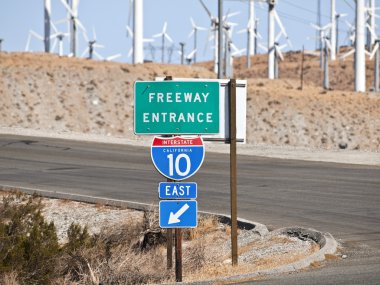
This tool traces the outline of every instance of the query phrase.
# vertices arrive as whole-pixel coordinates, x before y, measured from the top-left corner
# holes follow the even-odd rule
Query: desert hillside
[[[153,80],[157,76],[171,75],[177,77],[216,78],[210,70],[211,63],[202,63],[195,66],[165,65],[152,63],[141,65],[135,65],[61,57],[54,55],[23,53],[0,53],[0,132],[2,127],[26,128],[51,132],[70,132],[96,134],[127,138],[134,140],[150,140],[151,137],[138,137],[133,134],[133,84],[135,80]],[[305,57],[305,76],[304,89],[300,90],[300,75],[301,55],[297,53],[290,53],[285,56],[285,61],[280,63],[280,79],[272,81],[266,79],[266,56],[257,56],[253,58],[253,65],[251,69],[245,69],[244,58],[235,59],[235,72],[236,78],[248,80],[247,114],[247,143],[257,145],[297,146],[314,148],[331,149],[345,148],[372,151],[380,151],[380,94],[372,93],[353,93],[353,64],[351,59],[331,64],[330,73],[332,90],[325,91],[320,87],[321,75],[318,59],[310,56]],[[367,85],[371,86],[371,69],[369,65]]]

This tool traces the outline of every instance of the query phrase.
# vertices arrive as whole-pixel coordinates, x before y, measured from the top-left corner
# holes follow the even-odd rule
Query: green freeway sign
[[[134,130],[135,134],[214,134],[219,133],[219,82],[191,81],[154,81],[150,82],[146,81],[136,81],[134,88],[135,101],[134,126]]]

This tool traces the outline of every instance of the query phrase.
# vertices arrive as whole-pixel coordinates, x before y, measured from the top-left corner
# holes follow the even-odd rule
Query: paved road
[[[348,256],[346,260],[331,261],[319,268],[310,271],[257,282],[262,284],[380,284],[380,167],[274,159],[249,156],[238,157],[238,216],[266,224],[270,228],[277,228],[287,226],[304,226],[331,233],[343,245],[342,252]],[[52,190],[148,203],[158,203],[156,191],[158,183],[163,180],[151,164],[149,148],[78,142],[41,138],[32,138],[0,135],[0,184]],[[207,153],[204,164],[192,180],[198,182],[199,192],[199,208],[203,210],[229,214],[229,168],[227,155]]]

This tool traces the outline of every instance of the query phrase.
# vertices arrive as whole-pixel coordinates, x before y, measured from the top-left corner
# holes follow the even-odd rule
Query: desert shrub
[[[204,266],[206,262],[205,245],[202,241],[197,241],[190,246],[185,249],[184,256],[184,262],[183,260],[184,266],[182,267],[186,268],[187,271],[192,272],[196,271],[200,269]]]
[[[91,239],[86,226],[82,228],[79,224],[72,223],[68,229],[67,233],[68,239],[68,241],[65,247],[67,251],[72,252],[80,248],[88,246],[91,242]]]
[[[46,223],[41,213],[42,207],[41,201],[38,197],[32,196],[30,197],[20,194],[5,196],[0,206],[0,274],[5,275],[4,273],[17,272],[20,283],[31,284],[49,284],[55,276],[55,271],[56,257],[59,252],[58,240],[54,223]]]
[[[60,260],[60,275],[65,277],[66,281],[75,282],[81,284],[136,284],[159,283],[167,278],[168,274],[165,267],[166,263],[160,249],[151,247],[141,251],[136,245],[140,238],[144,228],[141,224],[132,224],[129,226],[125,225],[119,228],[104,228],[101,233],[91,238],[90,243],[83,243],[72,251],[73,247],[66,247],[65,253]],[[79,226],[74,230],[78,233],[83,231]]]
[[[194,240],[199,238],[207,234],[217,231],[219,223],[218,218],[217,218],[213,216],[207,216],[205,217],[201,217],[198,222],[198,226],[195,228],[187,229],[183,230],[183,236],[185,240]]]

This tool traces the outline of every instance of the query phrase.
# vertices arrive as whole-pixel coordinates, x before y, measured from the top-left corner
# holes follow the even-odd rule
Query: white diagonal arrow
[[[179,223],[180,221],[179,217],[190,208],[188,204],[184,204],[174,215],[171,211],[168,223],[169,224]]]

